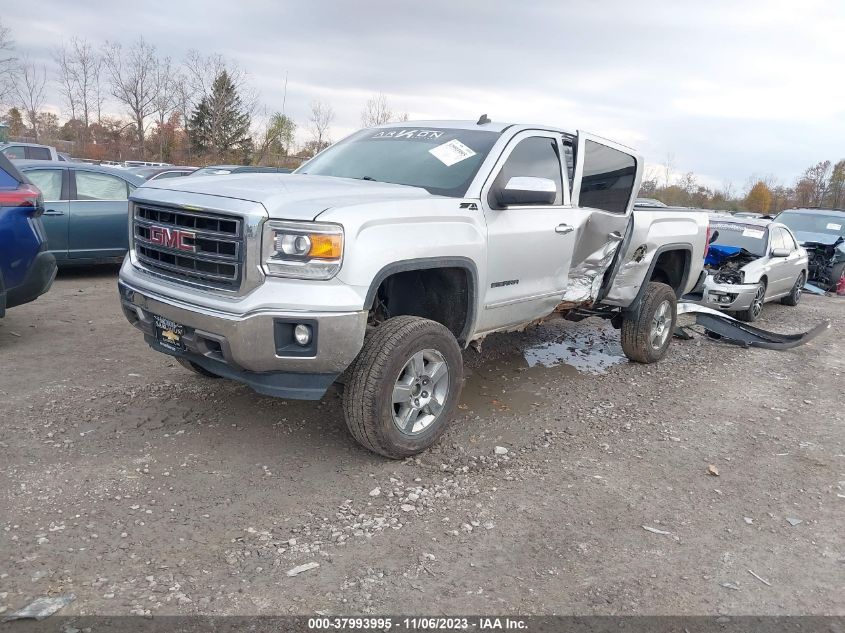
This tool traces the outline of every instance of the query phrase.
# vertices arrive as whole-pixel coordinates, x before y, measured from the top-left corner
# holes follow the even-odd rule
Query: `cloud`
[[[363,3],[329,0],[315,2],[258,0],[246,4],[208,0],[176,3],[158,0],[122,5],[103,0],[69,3],[62,0],[43,0],[20,4],[2,20],[12,28],[20,50],[49,65],[51,48],[70,37],[128,42],[141,35],[177,61],[191,48],[220,53],[244,67],[269,112],[282,107],[285,73],[289,78],[285,110],[305,129],[311,100],[328,101],[337,112],[332,133],[335,140],[359,127],[362,106],[372,93],[385,92],[393,109],[416,118],[475,118],[486,111],[493,119],[553,124],[570,129],[587,129],[637,148],[650,163],[660,164],[671,151],[679,172],[695,171],[709,182],[744,182],[750,173],[769,173],[790,182],[809,164],[827,158],[838,160],[845,144],[845,86],[839,78],[845,61],[845,5],[818,0],[676,3],[654,0],[609,0],[599,3],[452,1],[403,2],[373,0]],[[51,105],[61,105],[54,86]]]

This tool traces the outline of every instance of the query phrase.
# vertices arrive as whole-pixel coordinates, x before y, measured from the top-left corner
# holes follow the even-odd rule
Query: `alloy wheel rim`
[[[403,367],[394,384],[392,394],[392,403],[393,421],[399,431],[407,435],[417,435],[429,428],[441,415],[449,394],[449,370],[445,359],[441,353],[434,349],[424,349],[413,354]]]
[[[762,312],[765,293],[765,288],[761,286],[758,289],[755,295],[752,305],[752,312],[756,318]]]
[[[803,292],[804,278],[804,273],[802,272],[799,276],[798,280],[796,282],[795,295],[795,299],[798,300]]]
[[[650,335],[650,339],[652,347],[657,350],[661,349],[667,340],[670,333],[671,319],[671,306],[669,301],[665,300],[660,304],[655,312],[652,322]]]

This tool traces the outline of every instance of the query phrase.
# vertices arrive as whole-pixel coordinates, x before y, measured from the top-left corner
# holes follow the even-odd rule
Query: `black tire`
[[[806,280],[806,275],[804,271],[802,271],[796,281],[789,295],[781,299],[782,304],[790,306],[795,306],[799,303],[803,289],[804,284]]]
[[[649,281],[637,315],[623,317],[621,329],[621,340],[624,353],[630,360],[647,364],[657,362],[665,356],[672,338],[677,318],[677,298],[672,288],[663,283]],[[668,328],[668,334],[663,336],[664,329],[659,329],[659,334],[655,339],[655,334],[658,330],[656,323],[658,319],[658,310],[664,315],[662,323],[663,328]],[[663,310],[668,310],[668,314],[664,313]],[[667,323],[665,317],[670,317]]]
[[[839,281],[845,273],[845,262],[841,262],[833,266],[831,270],[831,284],[828,290],[835,293],[837,289]]]
[[[212,378],[220,378],[220,376],[209,371],[194,362],[180,357],[175,358],[179,364],[195,373],[205,377]]]
[[[354,438],[365,448],[389,458],[399,459],[420,453],[435,443],[446,427],[458,403],[463,383],[463,371],[461,350],[453,334],[441,324],[424,318],[408,316],[401,316],[389,319],[368,333],[362,349],[346,373],[347,379],[342,398],[346,424]],[[409,404],[394,403],[395,390],[405,386],[399,384],[411,366],[412,360],[424,351],[430,355],[434,352],[437,366],[444,362],[448,372],[439,380],[445,380],[446,390],[441,390],[442,403],[435,401],[434,389],[427,400],[434,401],[438,412],[429,423],[418,431],[406,432],[400,429],[395,418],[408,410]],[[409,385],[409,389],[422,389],[425,371],[413,375],[421,375],[420,382]],[[433,408],[421,408],[419,414],[425,421]],[[427,368],[436,367],[426,358]]]
[[[753,322],[757,320],[762,313],[765,300],[766,284],[762,281],[758,283],[754,299],[751,306],[745,310],[736,311],[735,314],[737,319],[745,322]]]

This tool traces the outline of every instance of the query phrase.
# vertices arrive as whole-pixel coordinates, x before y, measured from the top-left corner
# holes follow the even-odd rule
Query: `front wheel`
[[[446,427],[458,402],[463,382],[463,372],[461,351],[455,338],[447,328],[436,322],[418,317],[401,316],[386,320],[367,336],[361,351],[348,371],[348,377],[343,394],[343,407],[347,426],[355,439],[370,450],[390,458],[399,459],[420,453],[435,443]]]
[[[753,322],[757,320],[762,313],[765,301],[766,287],[765,282],[760,282],[757,286],[754,297],[751,304],[748,309],[739,311],[736,312],[736,318],[742,321],[749,322]]]
[[[806,279],[805,273],[802,270],[789,295],[781,299],[781,303],[790,306],[795,306],[799,303],[800,299]]]
[[[674,331],[677,315],[677,298],[672,288],[666,284],[657,282],[649,282],[642,300],[640,309],[636,317],[624,316],[621,329],[621,340],[624,353],[631,360],[642,363],[654,363],[663,358],[667,351]]]

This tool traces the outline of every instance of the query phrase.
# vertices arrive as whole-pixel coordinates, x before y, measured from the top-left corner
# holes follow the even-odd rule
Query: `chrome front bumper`
[[[259,392],[277,396],[312,399],[319,398],[336,376],[345,370],[362,348],[368,311],[332,312],[304,312],[261,310],[238,315],[178,301],[136,288],[124,281],[119,281],[119,291],[123,311],[130,323],[142,331],[148,343],[156,350],[176,356],[182,356],[199,364],[213,373],[247,383]],[[278,338],[286,326],[301,322],[311,325],[314,333],[313,350],[297,350]],[[184,350],[166,349],[156,338],[156,315],[184,326],[185,332],[181,339]],[[287,389],[283,386],[289,381],[273,379],[272,374],[298,375],[297,384],[309,375],[321,376],[309,389]]]

